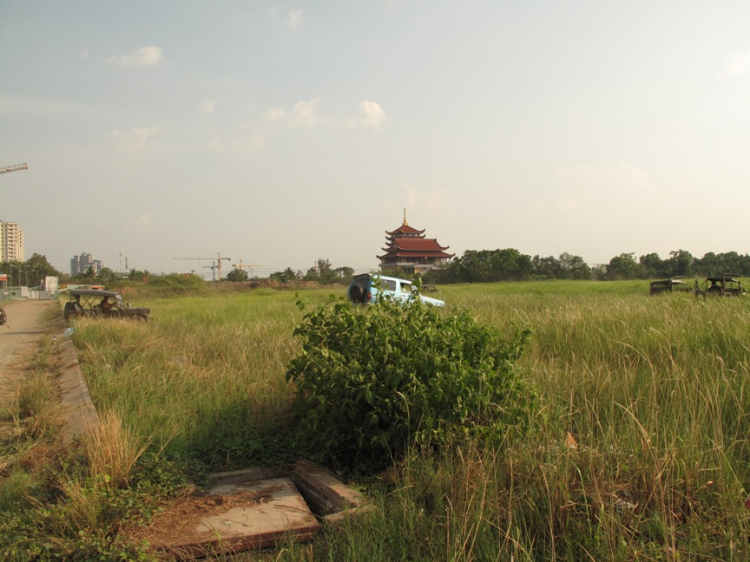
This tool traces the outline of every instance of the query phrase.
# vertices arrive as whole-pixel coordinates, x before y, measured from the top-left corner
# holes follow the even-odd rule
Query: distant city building
[[[94,260],[91,254],[87,253],[83,253],[72,257],[70,261],[70,270],[73,277],[86,274],[89,268],[91,268],[94,275],[95,275],[104,268],[104,262],[100,260]]]
[[[424,234],[425,230],[418,230],[408,225],[406,218],[406,212],[404,212],[404,220],[402,225],[394,231],[386,231],[386,238],[387,246],[383,249],[386,253],[378,257],[381,270],[386,270],[392,268],[401,268],[407,273],[420,273],[447,263],[456,255],[445,252],[450,246],[441,246],[436,239],[427,239]]]
[[[0,261],[4,262],[15,261],[25,262],[24,236],[23,231],[17,222],[7,222],[0,220]]]

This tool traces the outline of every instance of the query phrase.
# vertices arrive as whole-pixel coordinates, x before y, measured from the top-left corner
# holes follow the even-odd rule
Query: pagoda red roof
[[[438,243],[436,239],[418,238],[397,238],[392,240],[392,245],[388,248],[383,248],[383,250],[389,250],[395,247],[397,247],[402,250],[411,251],[439,251],[448,249],[448,247],[443,247]]]
[[[443,251],[431,252],[416,252],[412,251],[410,252],[398,251],[398,249],[393,249],[396,251],[390,251],[383,255],[375,257],[381,260],[390,257],[422,258],[438,257],[447,258],[452,258],[455,254],[449,254]]]
[[[421,230],[418,230],[412,227],[405,223],[400,227],[393,231],[386,231],[386,234],[390,236],[394,236],[406,234],[411,234],[422,235],[425,231],[425,229]]]
[[[449,248],[440,246],[436,239],[416,238],[396,238],[390,247],[382,249],[387,253],[382,256],[376,256],[380,259],[387,257],[438,257],[449,258],[454,256],[454,254],[449,254],[444,251]]]

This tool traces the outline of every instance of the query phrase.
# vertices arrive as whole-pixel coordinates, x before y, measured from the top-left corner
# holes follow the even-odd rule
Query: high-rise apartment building
[[[87,253],[82,253],[79,255],[73,256],[70,261],[70,266],[71,276],[86,274],[90,267],[95,276],[104,266],[103,260],[94,260],[91,254]]]
[[[7,222],[0,220],[0,261],[4,262],[13,261],[25,261],[24,238],[23,231],[17,222]]]

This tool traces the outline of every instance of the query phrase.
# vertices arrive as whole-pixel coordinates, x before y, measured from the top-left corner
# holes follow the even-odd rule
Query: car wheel
[[[362,288],[358,285],[353,285],[350,290],[350,299],[353,303],[358,304],[362,304],[364,301],[363,297],[364,295]]]

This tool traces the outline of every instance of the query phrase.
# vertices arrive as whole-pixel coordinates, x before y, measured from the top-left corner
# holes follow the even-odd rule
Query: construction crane
[[[257,267],[261,267],[261,265],[255,264],[245,264],[244,266],[241,259],[238,264],[232,264],[234,268],[238,268],[241,272],[244,268],[250,268],[250,279],[254,278],[253,277],[252,268]]]
[[[204,268],[208,268],[212,270],[212,281],[216,282],[216,271],[218,267],[216,264],[216,262],[212,262],[212,265],[208,266],[201,266]]]
[[[0,168],[0,174],[2,173],[6,173],[16,171],[25,170],[29,169],[26,163],[21,163],[23,164],[19,164]]]
[[[221,260],[231,261],[231,258],[226,257],[222,258],[220,253],[217,252],[217,257],[200,257],[178,258],[171,258],[174,260],[189,260],[208,261],[212,261],[212,268],[218,269],[218,276],[221,280]],[[216,275],[214,275],[214,280],[216,280]],[[209,267],[208,265],[203,267]]]

